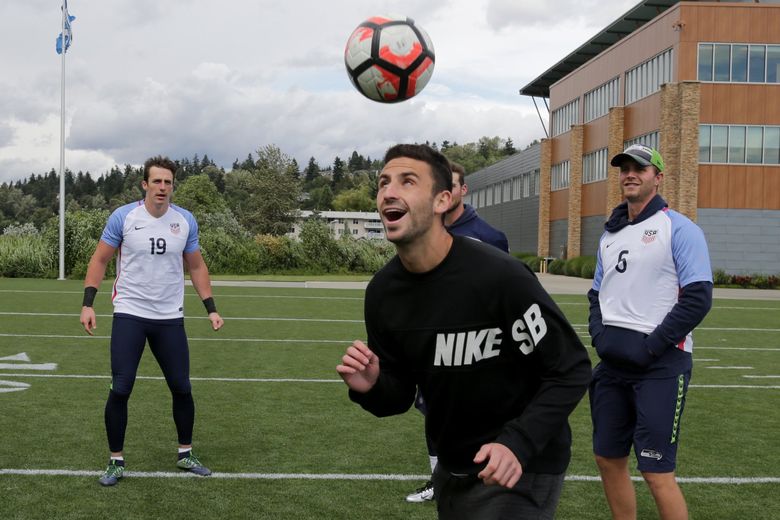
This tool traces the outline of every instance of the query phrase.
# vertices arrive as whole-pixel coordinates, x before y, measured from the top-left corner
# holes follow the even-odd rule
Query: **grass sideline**
[[[25,352],[31,361],[1,361],[16,367],[0,369],[0,380],[28,384],[27,390],[0,394],[0,519],[89,518],[115,511],[124,518],[190,518],[194,515],[221,518],[313,519],[435,519],[434,504],[406,504],[403,498],[428,471],[420,415],[416,412],[378,420],[349,401],[334,369],[349,340],[365,336],[362,320],[362,290],[215,287],[215,296],[227,326],[218,333],[211,332],[192,288],[187,288],[186,306],[197,414],[194,439],[197,453],[214,471],[233,478],[165,478],[175,471],[175,432],[170,414],[170,397],[152,355],[145,353],[130,404],[126,454],[130,475],[114,488],[102,489],[96,480],[107,459],[102,413],[109,381],[107,338],[110,332],[109,283],[103,285],[96,301],[97,338],[88,338],[77,323],[82,291],[80,281],[0,279],[0,359]],[[693,519],[776,518],[780,509],[778,435],[780,428],[780,301],[719,300],[696,334],[694,374],[682,423],[679,477],[705,480],[682,483]],[[557,519],[606,519],[607,507],[598,480],[569,480],[565,484]],[[595,477],[597,473],[590,451],[590,422],[586,398],[571,417],[574,441],[569,477]],[[554,296],[585,342],[587,303],[583,296]],[[639,518],[657,518],[647,487],[638,482]],[[87,471],[83,476],[3,474],[8,469]],[[740,479],[774,478],[773,483],[713,483],[712,478]],[[28,370],[19,366],[56,363],[56,370]],[[132,472],[163,474],[134,479]]]

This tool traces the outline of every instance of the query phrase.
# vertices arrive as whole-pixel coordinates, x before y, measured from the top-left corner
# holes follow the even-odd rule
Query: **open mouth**
[[[395,222],[401,219],[406,213],[406,211],[399,209],[395,208],[391,208],[383,211],[383,215],[387,222]]]

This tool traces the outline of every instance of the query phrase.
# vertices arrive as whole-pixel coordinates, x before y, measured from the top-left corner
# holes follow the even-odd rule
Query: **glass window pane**
[[[716,163],[727,163],[728,128],[727,126],[712,126],[711,131],[711,162]]]
[[[729,152],[728,163],[745,163],[745,126],[731,126],[729,129]]]
[[[780,46],[776,45],[769,45],[767,48],[767,74],[766,81],[769,83],[780,83]]]
[[[710,162],[710,125],[701,125],[699,129],[699,163],[706,163]]]
[[[749,51],[749,82],[759,82],[761,83],[765,81],[765,46],[761,45],[751,45]]]
[[[733,45],[732,48],[731,77],[731,82],[743,82],[747,81],[747,61],[748,45]]]
[[[764,127],[764,164],[780,164],[780,127]]]
[[[716,44],[714,47],[714,81],[729,81],[730,77],[730,45],[726,44]]]
[[[763,126],[747,127],[746,150],[746,162],[753,164],[761,164],[762,158]]]

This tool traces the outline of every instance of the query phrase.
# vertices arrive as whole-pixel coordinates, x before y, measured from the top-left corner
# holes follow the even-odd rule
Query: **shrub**
[[[753,274],[750,276],[751,280],[750,285],[757,288],[762,289],[768,289],[773,288],[770,281],[769,276],[761,274]]]
[[[320,220],[312,218],[305,221],[301,226],[300,237],[305,260],[307,267],[317,270],[322,270],[326,272],[332,272],[338,270],[341,259],[341,252],[338,245],[332,235],[330,229],[326,223]]]
[[[97,246],[98,242],[109,216],[109,211],[100,209],[88,210],[68,211],[65,215],[65,272],[67,276],[79,278],[85,276],[89,261]],[[52,258],[58,259],[59,253],[59,221],[57,217],[53,217],[46,224],[42,233]],[[109,262],[105,274],[112,277],[115,273],[115,262]]]
[[[548,266],[548,272],[551,274],[561,275],[564,274],[564,268],[566,261],[561,259],[554,259]]]
[[[259,249],[260,257],[260,264],[257,271],[263,271],[268,270],[272,271],[295,270],[302,268],[305,263],[304,254],[300,243],[285,236],[279,236],[263,234],[255,236],[254,240]]]
[[[45,238],[38,235],[29,236],[3,235],[0,239],[0,277],[44,277],[51,278],[56,277],[58,266],[58,255],[53,255]]]
[[[33,236],[39,234],[38,230],[32,222],[28,222],[20,224],[17,223],[11,224],[4,228],[3,234],[7,236]]]
[[[563,274],[570,276],[574,276],[578,277],[581,276],[582,264],[585,258],[586,257],[579,256],[566,260],[563,270]]]
[[[731,283],[731,276],[727,274],[723,269],[719,269],[714,271],[713,272],[713,281],[714,285],[727,285]]]
[[[737,275],[732,275],[730,283],[736,285],[738,285],[743,288],[747,288],[751,285],[752,281],[751,276]]]
[[[531,270],[535,272],[539,272],[542,259],[542,257],[536,256],[527,256],[519,258],[531,268]]]
[[[587,256],[584,261],[583,259],[580,275],[582,278],[593,279],[595,275],[596,265],[596,256]]]
[[[257,273],[261,264],[260,249],[254,241],[235,237],[221,232],[217,229],[205,229],[200,232],[200,245],[202,254],[210,272],[214,274],[253,274]]]

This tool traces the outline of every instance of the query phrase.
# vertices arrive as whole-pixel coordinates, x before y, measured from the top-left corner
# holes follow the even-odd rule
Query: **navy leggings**
[[[105,420],[110,452],[122,452],[127,422],[127,403],[133,388],[139,363],[147,341],[162,371],[172,395],[173,417],[176,425],[179,443],[184,445],[191,444],[194,421],[194,405],[189,377],[189,353],[183,318],[167,320],[151,320],[124,314],[114,314],[111,337],[111,360],[112,382],[105,410]]]

